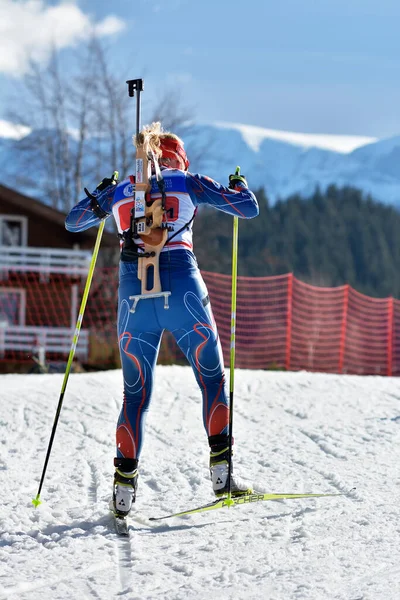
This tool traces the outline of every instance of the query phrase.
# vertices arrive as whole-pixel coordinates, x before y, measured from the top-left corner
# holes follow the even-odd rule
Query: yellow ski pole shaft
[[[228,475],[228,494],[225,505],[230,506],[234,504],[231,498],[231,483],[232,461],[233,429],[233,409],[234,387],[235,350],[236,318],[237,283],[238,242],[238,232],[239,222],[238,217],[234,217],[233,222],[232,264],[231,307],[231,326],[230,349],[230,377],[229,400],[229,452]]]
[[[65,392],[71,368],[77,345],[83,318],[91,285],[99,250],[102,236],[105,224],[105,220],[100,222],[94,249],[91,260],[87,279],[83,294],[75,330],[65,372],[60,395],[58,404],[54,420],[48,448],[37,494],[32,502],[36,508],[41,503],[40,496],[45,476],[50,455],[55,435],[62,406]]]

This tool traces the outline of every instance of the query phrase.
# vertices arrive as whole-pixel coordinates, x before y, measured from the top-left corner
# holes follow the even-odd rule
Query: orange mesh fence
[[[302,369],[326,372],[341,372],[343,368],[342,358],[345,335],[343,328],[343,314],[346,298],[346,287],[330,288],[315,287],[304,283],[293,278],[292,292],[291,333],[286,368],[296,370]]]
[[[284,367],[286,362],[288,327],[288,312],[290,308],[288,301],[288,287],[289,277],[285,275],[276,277],[254,278],[238,277],[236,320],[236,365],[240,368],[259,368]],[[217,324],[226,363],[228,364],[229,360],[231,318],[231,276],[202,272],[209,291],[214,316]]]
[[[334,288],[325,288],[309,285],[288,274],[279,276],[258,278],[239,277],[237,290],[236,363],[237,368],[303,370],[337,373],[400,375],[400,301],[391,298],[377,299],[362,295],[347,285]],[[85,282],[85,277],[23,272],[9,270],[0,272],[0,363],[18,363],[46,358],[46,362],[65,361],[69,353]],[[89,367],[102,368],[119,366],[116,330],[118,269],[99,269],[95,271],[76,354],[78,361]],[[209,291],[214,315],[218,328],[226,364],[229,364],[231,292],[231,276],[202,272]],[[161,349],[159,361],[163,363],[187,363],[172,337],[166,332]]]

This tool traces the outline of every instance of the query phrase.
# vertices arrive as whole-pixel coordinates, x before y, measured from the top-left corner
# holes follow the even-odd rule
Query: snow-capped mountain
[[[271,203],[280,198],[284,199],[295,192],[305,196],[311,195],[317,185],[324,190],[331,182],[339,186],[351,185],[360,189],[382,202],[400,206],[400,136],[381,140],[369,137],[295,133],[229,123],[202,124],[197,122],[187,129],[184,136],[191,163],[191,170],[205,173],[225,184],[229,175],[238,164],[253,190],[264,186]],[[3,183],[7,185],[7,181],[26,168],[21,149],[30,136],[34,137],[36,133],[21,128],[18,134],[6,123],[0,121],[0,165]],[[87,186],[91,187],[90,175],[98,141],[93,137],[93,143],[86,167]],[[40,196],[40,183],[42,175],[38,166],[35,188],[29,182],[29,194]],[[110,169],[119,169],[118,165],[103,164],[105,176]],[[20,191],[27,193],[23,179],[17,178]],[[133,150],[130,140],[131,132],[127,132],[127,143],[132,153],[132,168],[133,164]],[[70,143],[75,143],[72,134]],[[101,142],[104,147],[104,137]]]
[[[226,180],[226,175],[237,164],[241,166],[241,170],[253,188],[264,186],[272,203],[279,198],[284,199],[297,192],[304,196],[312,195],[317,185],[324,189],[333,182],[339,186],[351,185],[360,189],[382,202],[400,206],[400,136],[383,140],[358,136],[323,135],[305,134],[271,130],[236,124],[216,123],[212,125],[194,125],[187,146],[189,151],[192,143],[203,140],[209,144],[206,155],[205,170],[213,177],[222,182]]]

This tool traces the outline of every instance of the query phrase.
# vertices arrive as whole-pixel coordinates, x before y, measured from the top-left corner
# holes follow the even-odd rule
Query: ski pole
[[[233,410],[234,388],[235,345],[236,319],[237,280],[238,241],[238,228],[239,224],[238,217],[234,217],[233,222],[232,262],[231,307],[231,327],[230,350],[230,378],[229,401],[229,449],[228,454],[229,458],[228,467],[228,493],[226,503],[228,507],[235,504],[231,497],[231,484],[232,462],[233,428]]]
[[[60,414],[71,368],[78,341],[80,331],[93,276],[102,236],[106,220],[102,220],[99,227],[93,253],[91,260],[87,279],[84,290],[72,343],[62,385],[60,396],[54,420],[43,469],[37,494],[32,502],[36,508],[41,503],[40,495],[44,480],[51,451]]]

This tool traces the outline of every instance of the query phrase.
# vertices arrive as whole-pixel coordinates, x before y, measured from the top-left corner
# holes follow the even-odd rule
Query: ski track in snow
[[[242,371],[235,372],[234,421],[234,464],[238,474],[250,480],[257,490],[272,492],[341,492],[344,496],[308,500],[264,502],[153,523],[147,519],[213,501],[208,472],[208,446],[203,427],[200,395],[190,367],[158,367],[140,466],[138,498],[130,524],[130,538],[117,538],[108,508],[112,483],[115,430],[122,390],[121,371],[70,375],[41,497],[42,503],[36,510],[30,502],[36,496],[62,383],[62,375],[0,375],[0,482],[3,496],[0,511],[0,599],[23,600],[111,599],[146,600],[220,599],[325,600],[398,600],[400,596],[400,510],[400,380],[393,378],[342,376],[321,374]]]

